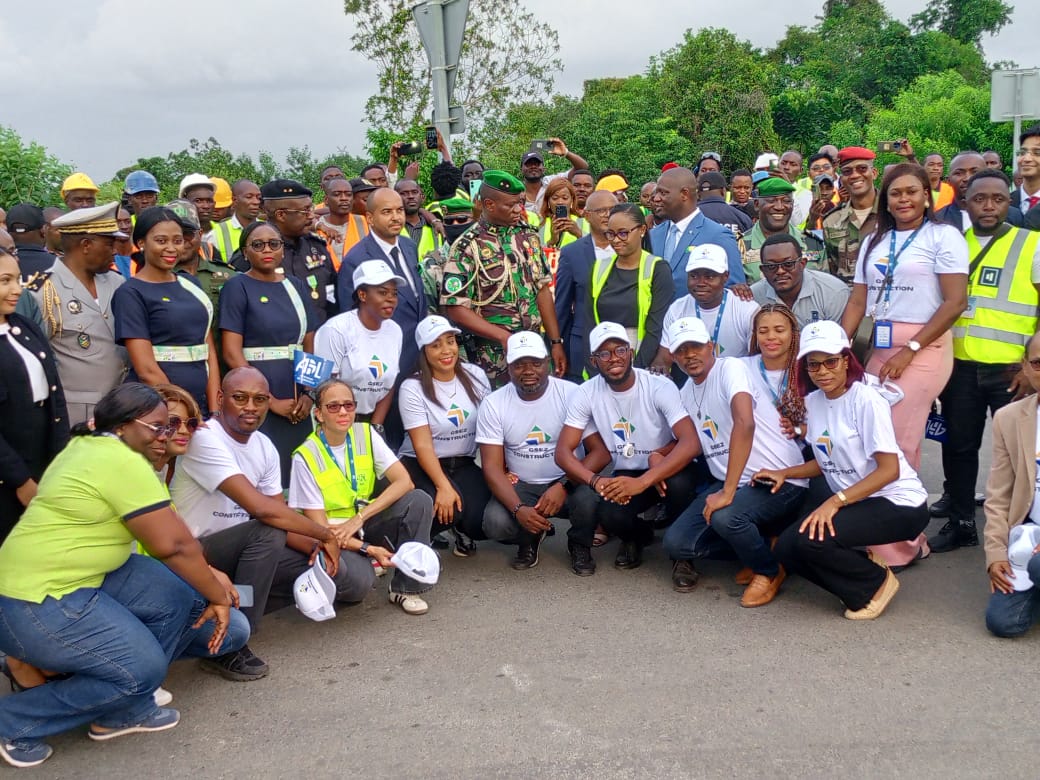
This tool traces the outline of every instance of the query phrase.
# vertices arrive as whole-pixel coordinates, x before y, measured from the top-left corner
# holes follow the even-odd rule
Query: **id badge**
[[[969,296],[968,298],[967,307],[961,315],[961,317],[968,319],[973,319],[976,313],[977,297],[975,296]]]
[[[877,349],[890,349],[892,346],[892,323],[889,321],[876,321],[874,331],[874,347]]]

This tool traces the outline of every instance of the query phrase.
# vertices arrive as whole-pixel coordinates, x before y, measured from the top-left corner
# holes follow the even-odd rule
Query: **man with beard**
[[[419,258],[424,257],[438,246],[437,234],[432,224],[422,212],[423,196],[422,189],[416,181],[407,178],[398,180],[393,189],[401,196],[403,204],[405,217],[405,222],[402,228],[402,235],[406,235],[417,244]]]
[[[561,138],[549,138],[547,149],[548,153],[566,158],[572,167],[568,172],[545,176],[544,158],[541,152],[530,150],[522,156],[520,168],[523,180],[525,202],[524,207],[526,211],[537,215],[540,211],[543,192],[551,179],[561,177],[569,177],[573,171],[581,169],[588,170],[589,166],[585,159],[570,151]]]
[[[592,575],[596,567],[590,556],[579,553],[590,548],[595,527],[596,494],[587,486],[574,484],[554,460],[554,451],[577,386],[549,375],[549,357],[542,336],[524,330],[509,337],[506,356],[511,383],[486,396],[479,406],[476,440],[480,447],[482,468],[493,497],[484,511],[483,530],[487,538],[519,546],[511,567],[516,570],[527,570],[537,565],[539,544],[552,527],[552,517],[569,517],[568,546],[572,571],[579,576]],[[612,460],[600,435],[592,430],[585,430],[583,466],[595,474]]]
[[[854,276],[862,238],[873,232],[876,227],[878,200],[874,185],[877,174],[874,162],[876,158],[874,151],[861,147],[845,147],[838,154],[839,169],[843,188],[849,193],[849,201],[828,214],[823,221],[824,238],[829,271],[851,287]]]
[[[620,537],[621,545],[613,565],[622,570],[638,568],[642,563],[643,550],[653,539],[654,526],[641,515],[660,503],[665,505],[664,520],[670,525],[687,506],[697,484],[697,468],[690,463],[697,451],[697,436],[691,420],[682,405],[676,386],[669,379],[632,367],[634,352],[623,325],[605,320],[595,327],[590,334],[589,347],[598,375],[581,385],[573,396],[555,450],[556,461],[574,484],[588,485],[600,498],[595,515],[607,533]],[[594,430],[609,446],[613,467],[612,477],[604,477],[581,462],[574,453],[588,430]],[[591,545],[594,528],[589,527],[584,540],[569,543],[573,567],[591,568]]]
[[[951,160],[948,182],[954,193],[953,201],[942,208],[935,211],[935,220],[952,225],[962,232],[966,232],[972,225],[966,203],[966,194],[969,180],[977,173],[987,168],[985,158],[977,152],[966,151],[958,154]],[[1013,226],[1020,227],[1024,225],[1021,211],[1013,205],[1009,205],[1004,221]]]
[[[783,232],[766,238],[759,251],[760,255],[762,279],[751,285],[751,291],[757,303],[763,305],[780,302],[790,308],[801,328],[817,320],[829,320],[840,322],[850,294],[848,286],[835,277],[825,272],[807,269],[803,249],[794,236]]]

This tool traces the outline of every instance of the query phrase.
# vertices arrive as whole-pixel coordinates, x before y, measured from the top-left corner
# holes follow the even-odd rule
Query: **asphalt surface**
[[[899,575],[902,588],[886,614],[874,622],[848,622],[835,598],[801,580],[790,579],[773,605],[742,610],[734,563],[705,563],[699,589],[683,596],[670,590],[669,567],[659,544],[649,548],[645,566],[627,573],[612,568],[616,542],[597,551],[598,574],[578,579],[567,569],[564,533],[546,541],[538,568],[521,574],[508,568],[511,549],[486,542],[468,561],[446,556],[442,582],[429,595],[430,613],[412,618],[387,602],[383,583],[363,605],[342,610],[334,621],[312,624],[292,608],[269,616],[250,646],[273,667],[267,680],[234,684],[200,672],[194,662],[175,663],[167,683],[183,716],[176,730],[93,744],[81,730],[52,739],[56,755],[31,775],[40,778],[209,778],[342,777],[437,778],[548,777],[605,778],[682,777],[917,778],[1036,777],[1037,635],[1011,641],[989,637],[982,621],[988,593],[981,547],[931,557]],[[933,493],[942,486],[937,447],[929,444],[922,478]]]

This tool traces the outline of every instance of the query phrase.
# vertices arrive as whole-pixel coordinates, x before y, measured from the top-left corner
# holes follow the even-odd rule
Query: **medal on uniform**
[[[316,300],[320,298],[319,292],[317,288],[317,279],[313,276],[308,276],[307,279],[308,284],[311,288],[311,295],[312,299]]]
[[[627,458],[633,458],[636,452],[636,448],[633,442],[629,441],[625,445],[622,451],[622,455]]]
[[[81,313],[82,309],[82,305],[79,301],[75,299],[71,299],[67,305],[68,310],[73,314],[77,314]]]
[[[77,337],[77,343],[80,348],[85,349],[89,349],[91,345],[91,339],[89,335],[81,332]]]

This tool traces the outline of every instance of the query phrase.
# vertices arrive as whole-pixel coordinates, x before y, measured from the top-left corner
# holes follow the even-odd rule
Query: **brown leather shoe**
[[[899,582],[891,570],[887,568],[885,580],[869,602],[863,608],[854,611],[847,609],[844,614],[845,618],[852,620],[874,620],[882,614],[899,589]]]
[[[754,576],[753,570],[749,567],[744,567],[735,575],[734,580],[735,584],[745,586],[749,585]]]
[[[755,574],[745,590],[740,603],[742,607],[752,608],[762,606],[771,602],[775,597],[786,576],[785,569],[781,565],[777,575],[771,578],[760,574]]]
[[[676,592],[685,593],[692,592],[698,584],[700,575],[696,570],[692,561],[686,560],[677,560],[673,562],[672,582],[673,588]]]

